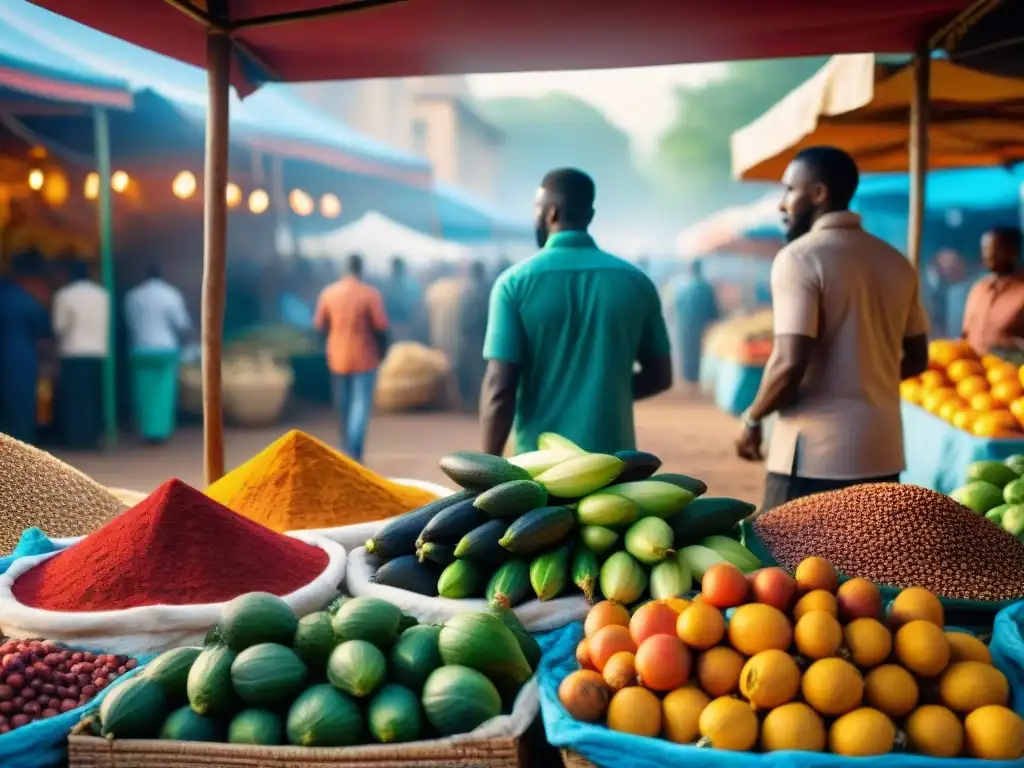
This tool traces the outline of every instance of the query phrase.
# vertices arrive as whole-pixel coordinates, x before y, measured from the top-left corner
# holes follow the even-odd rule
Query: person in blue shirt
[[[462,288],[459,314],[460,336],[458,348],[458,358],[455,363],[461,401],[465,409],[475,412],[478,408],[480,392],[484,374],[484,363],[483,352],[489,309],[489,299],[492,287],[487,278],[485,266],[482,261],[476,260],[468,265],[468,275]]]
[[[708,326],[719,318],[719,309],[713,286],[704,276],[702,261],[696,259],[688,263],[688,271],[677,280],[673,300],[673,306],[679,346],[680,374],[683,381],[689,385],[695,385],[699,379],[702,337]]]
[[[397,341],[425,340],[425,315],[423,291],[416,280],[409,272],[404,258],[396,254],[391,260],[391,272],[389,280],[380,287],[385,301],[385,310],[392,325],[392,338]]]
[[[50,334],[50,322],[46,307],[13,279],[0,278],[0,431],[26,443],[34,443],[36,438],[37,396],[39,365],[38,343]]]

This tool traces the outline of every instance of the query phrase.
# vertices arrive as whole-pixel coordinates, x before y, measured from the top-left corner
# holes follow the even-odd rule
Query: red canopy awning
[[[244,93],[263,80],[303,81],[481,72],[606,68],[873,51],[908,52],[969,5],[971,0],[859,0],[855,3],[808,0],[721,0],[697,3],[680,0],[334,0],[50,0],[36,0],[39,5],[113,35],[199,66],[206,66],[205,26],[211,21],[206,9],[226,5],[228,22],[220,24],[238,45],[232,82]],[[313,13],[328,6],[348,11],[325,17]]]

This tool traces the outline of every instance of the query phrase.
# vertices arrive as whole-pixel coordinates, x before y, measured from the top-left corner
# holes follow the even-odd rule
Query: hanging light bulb
[[[240,187],[236,184],[229,182],[226,187],[226,202],[229,208],[234,208],[238,206],[242,199],[242,193]]]
[[[256,214],[260,214],[264,212],[268,209],[270,200],[267,192],[261,189],[256,189],[249,195],[249,208],[252,213]]]
[[[61,170],[53,170],[48,174],[46,174],[44,185],[41,191],[43,198],[47,204],[54,208],[62,206],[66,201],[69,195],[69,184],[67,176]]]
[[[293,189],[289,195],[289,202],[290,206],[296,215],[305,217],[311,215],[315,209],[315,204],[311,196],[301,189]]]
[[[41,169],[35,168],[29,172],[28,179],[29,188],[36,191],[41,190],[45,182],[45,174]]]
[[[99,191],[99,175],[95,172],[91,172],[86,175],[83,192],[85,198],[89,200],[93,200],[97,199]]]
[[[197,183],[194,174],[189,171],[185,170],[178,173],[172,181],[172,193],[178,198],[184,200],[189,198],[196,192]]]
[[[342,206],[340,199],[332,193],[325,193],[320,200],[320,211],[323,216],[327,218],[336,218],[341,214]]]
[[[126,172],[120,170],[113,173],[111,177],[111,188],[118,193],[122,193],[129,187],[130,177]]]

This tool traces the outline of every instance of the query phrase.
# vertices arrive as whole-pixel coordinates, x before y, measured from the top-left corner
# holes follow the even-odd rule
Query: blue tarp
[[[926,179],[926,207],[934,210],[957,209],[987,210],[994,209],[1010,209],[1019,207],[1021,200],[1021,186],[1024,181],[1024,173],[1018,167],[1013,170],[999,167],[937,170],[929,173]],[[909,177],[906,173],[867,174],[861,179],[855,203],[859,206],[873,206],[886,199],[897,198],[896,204],[901,205],[906,209],[905,201],[909,196]]]
[[[478,199],[469,193],[439,181],[435,186],[435,200],[441,239],[457,242],[466,243],[506,240],[528,239],[533,237],[533,231],[527,220],[506,215],[487,202]]]

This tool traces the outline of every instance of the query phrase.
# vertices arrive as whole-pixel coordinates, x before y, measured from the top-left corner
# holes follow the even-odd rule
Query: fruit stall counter
[[[711,394],[716,405],[722,410],[737,416],[743,413],[753,402],[759,388],[764,371],[764,365],[740,362],[732,359],[705,354],[701,361],[701,386]]]
[[[945,493],[951,492],[962,484],[968,467],[974,462],[989,460],[1003,460],[1013,455],[1024,453],[1024,436],[1018,439],[980,437],[953,426],[918,406],[903,401],[901,406],[907,467],[901,478],[904,483],[918,485]]]

